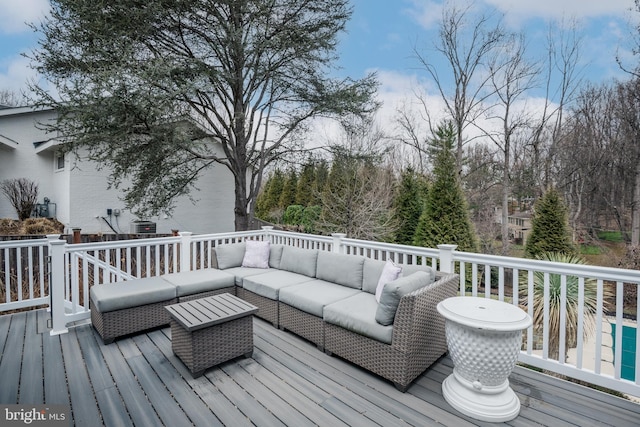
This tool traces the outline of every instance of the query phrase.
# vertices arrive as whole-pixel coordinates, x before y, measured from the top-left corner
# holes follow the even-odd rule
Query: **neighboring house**
[[[516,210],[508,215],[508,226],[510,239],[514,239],[518,243],[524,243],[530,234],[532,226],[532,215],[530,211],[520,211]],[[496,208],[495,213],[496,223],[501,224],[502,222],[502,208]]]
[[[26,107],[0,108],[0,181],[17,178],[27,178],[39,184],[38,201],[42,216],[55,217],[65,225],[65,232],[71,233],[72,228],[80,228],[83,234],[102,233],[132,233],[138,220],[145,220],[155,224],[156,233],[170,233],[174,230],[189,231],[199,234],[234,231],[234,180],[230,171],[222,165],[211,168],[197,181],[197,189],[192,194],[195,204],[186,197],[179,199],[171,216],[139,218],[124,208],[120,190],[107,188],[108,169],[98,170],[95,163],[69,154],[65,156],[60,150],[54,135],[49,135],[40,129],[39,123],[55,120],[56,114],[54,110]],[[17,214],[4,194],[0,194],[0,218],[17,218]]]

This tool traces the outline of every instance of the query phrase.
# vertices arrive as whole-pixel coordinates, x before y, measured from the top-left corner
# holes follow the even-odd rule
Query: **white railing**
[[[17,257],[24,282],[22,299],[0,302],[0,310],[47,304],[46,255],[51,255],[52,334],[64,333],[71,322],[89,318],[89,290],[91,286],[213,266],[213,249],[218,245],[239,242],[249,239],[268,240],[273,243],[363,256],[381,260],[389,259],[400,264],[418,264],[429,265],[444,272],[460,272],[460,294],[498,299],[522,307],[532,315],[535,277],[542,277],[544,281],[542,323],[538,328],[531,327],[524,334],[525,344],[519,362],[640,397],[640,351],[636,352],[634,363],[636,375],[632,381],[622,377],[622,325],[626,322],[629,327],[637,327],[637,322],[626,317],[639,318],[640,297],[636,298],[633,314],[625,304],[624,292],[640,287],[640,271],[549,262],[455,251],[455,245],[441,245],[435,249],[350,239],[341,234],[322,236],[276,231],[264,226],[260,231],[236,232],[194,236],[186,232],[174,237],[69,245],[53,236],[47,240],[0,243],[0,259],[8,263],[6,254],[21,248],[22,255]],[[584,306],[588,284],[594,282],[596,290],[596,307],[595,322],[591,325],[581,310],[577,310],[575,321],[566,310],[561,310],[558,347],[551,349],[550,308],[549,301],[551,280],[559,278],[561,285],[560,305],[564,308],[567,298],[567,283],[578,280],[578,306]],[[572,348],[567,347],[566,326],[571,323],[577,331]],[[13,279],[5,288],[18,286],[13,274],[1,269],[4,283],[10,275]],[[608,307],[607,292],[615,293],[613,304]],[[611,324],[618,325],[614,342],[611,338]],[[636,328],[636,341],[640,343],[640,331]],[[584,334],[591,326],[593,334]]]
[[[37,239],[35,240],[24,240],[0,242],[0,313],[11,310],[34,307],[49,304],[49,282],[47,274],[48,244],[48,239]]]

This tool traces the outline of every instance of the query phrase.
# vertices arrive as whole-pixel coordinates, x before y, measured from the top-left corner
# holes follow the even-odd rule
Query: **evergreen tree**
[[[296,204],[296,194],[298,178],[297,173],[292,167],[289,172],[284,182],[281,195],[279,201],[279,207],[286,211],[288,206]]]
[[[311,205],[322,205],[322,199],[321,195],[325,188],[326,184],[328,180],[329,172],[329,168],[328,164],[326,160],[322,160],[315,165],[315,169],[312,198]]]
[[[456,159],[454,148],[456,137],[456,130],[451,122],[447,122],[439,126],[431,143],[434,168],[434,182],[427,195],[425,207],[418,224],[414,238],[414,245],[434,248],[439,244],[457,244],[459,251],[477,252],[477,238],[469,214],[467,203],[457,174]]]
[[[558,192],[554,189],[550,189],[535,203],[532,221],[532,230],[526,242],[525,253],[528,257],[536,258],[545,253],[552,252],[567,254],[575,254],[575,248],[571,243],[569,230],[567,210]]]
[[[281,211],[279,204],[285,181],[285,177],[282,171],[278,167],[271,175],[269,180],[268,189],[263,208],[265,213],[265,217],[261,219],[271,220],[282,215],[282,212],[275,214],[275,211]]]
[[[259,194],[256,200],[255,216],[260,219],[264,219],[268,217],[269,211],[271,208],[268,197],[269,193],[269,189],[272,182],[272,175],[270,175],[263,184]]]
[[[314,185],[315,179],[315,166],[311,159],[303,166],[297,185],[295,199],[295,203],[306,207],[311,205],[313,200]]]
[[[398,228],[395,239],[395,243],[408,245],[412,244],[415,232],[417,228],[420,217],[423,211],[427,188],[422,178],[410,167],[402,173],[401,180],[398,186],[396,197],[394,202],[395,214],[395,222]]]

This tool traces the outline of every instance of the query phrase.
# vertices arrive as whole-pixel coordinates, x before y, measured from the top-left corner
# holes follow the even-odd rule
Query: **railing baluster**
[[[616,307],[615,305],[616,315],[615,321],[616,329],[616,337],[614,345],[614,358],[615,378],[620,379],[622,374],[622,356],[623,352],[622,341],[624,328],[623,311],[624,311],[623,304],[624,293],[623,288],[623,283],[619,281],[616,284]]]
[[[596,332],[595,336],[596,340],[595,351],[595,374],[601,374],[602,356],[602,336],[603,314],[603,282],[600,278],[597,283],[597,296],[596,319]]]
[[[566,346],[566,319],[567,297],[566,286],[567,288],[567,276],[563,274],[560,278],[561,282],[560,305],[563,309],[560,310],[560,328],[558,356],[558,362],[562,364],[566,363],[565,362]]]
[[[544,271],[543,306],[543,359],[548,359],[549,355],[549,303],[550,305],[549,298],[550,292],[549,273]]]
[[[578,293],[577,328],[577,358],[576,365],[580,370],[583,365],[584,332],[584,313],[585,309],[584,304],[585,280],[584,277],[578,277]]]

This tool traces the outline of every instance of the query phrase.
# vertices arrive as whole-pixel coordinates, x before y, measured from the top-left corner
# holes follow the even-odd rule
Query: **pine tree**
[[[278,206],[284,210],[286,210],[288,206],[296,204],[296,193],[298,178],[297,172],[292,168],[287,175],[284,184],[280,198]]]
[[[297,184],[295,199],[295,203],[306,207],[311,205],[314,197],[315,165],[310,159],[303,167],[299,178]]]
[[[268,196],[269,194],[269,189],[272,182],[272,176],[270,175],[264,183],[256,200],[255,216],[260,219],[264,219],[268,217],[268,214],[270,209]]]
[[[322,198],[321,196],[326,186],[329,174],[329,168],[328,164],[326,160],[322,160],[315,165],[315,169],[312,199],[310,203],[313,205],[322,206]]]
[[[532,219],[532,230],[526,242],[525,253],[528,257],[536,258],[545,253],[552,252],[567,254],[568,255],[576,253],[575,247],[571,244],[568,221],[568,213],[559,193],[554,189],[550,189],[535,203],[534,212]]]
[[[270,175],[268,186],[268,190],[266,193],[264,204],[261,208],[264,212],[265,216],[260,218],[268,220],[272,220],[276,217],[282,217],[282,211],[280,208],[279,203],[284,185],[285,179],[283,172],[279,169],[277,169]],[[278,215],[274,214],[275,211],[280,211]]]
[[[423,211],[427,188],[422,178],[410,167],[402,173],[401,180],[398,186],[396,197],[394,202],[395,214],[394,220],[398,228],[395,239],[395,243],[409,245],[413,243],[413,239],[421,215]]]
[[[414,245],[434,248],[439,244],[457,244],[460,251],[477,252],[477,238],[469,214],[467,203],[457,173],[454,145],[456,136],[455,128],[451,122],[447,122],[439,126],[431,143],[434,168],[434,182],[428,192],[424,210],[420,218],[414,237]]]

